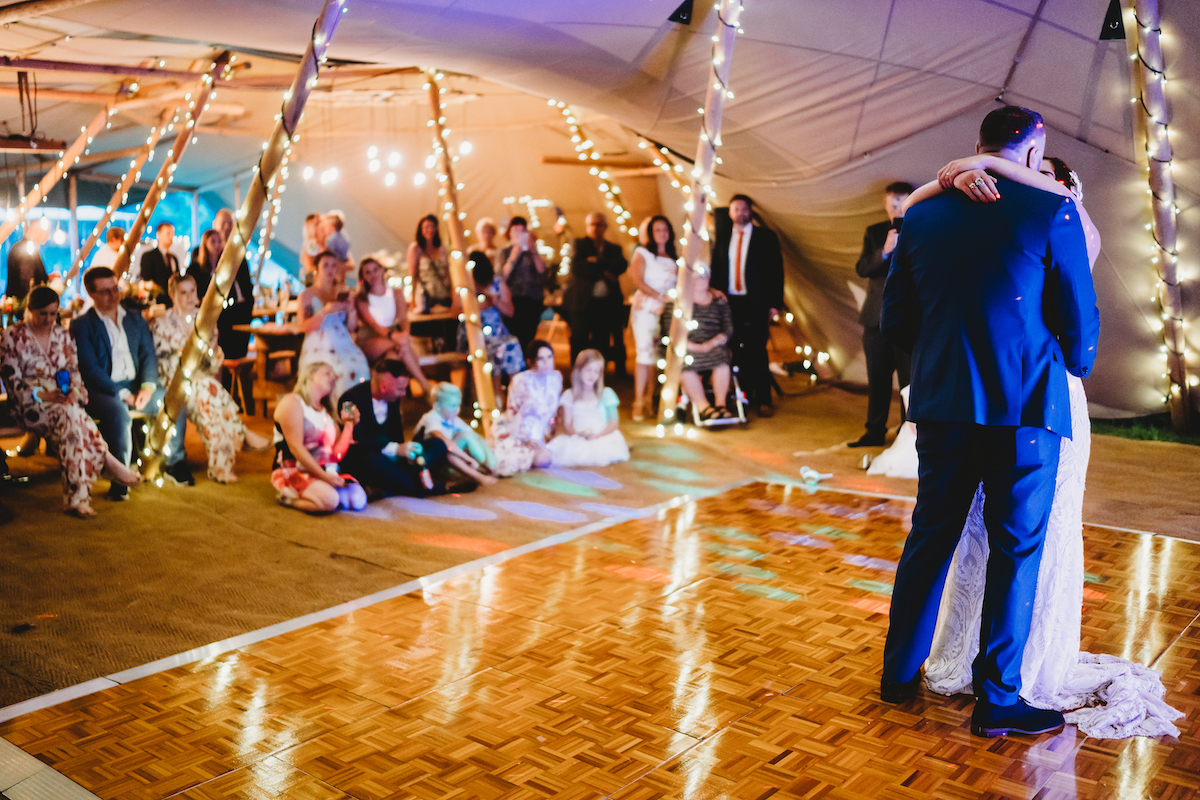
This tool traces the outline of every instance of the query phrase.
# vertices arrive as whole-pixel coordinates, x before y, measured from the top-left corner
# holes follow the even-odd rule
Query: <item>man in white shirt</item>
[[[89,267],[112,267],[116,262],[125,237],[125,231],[119,227],[113,226],[106,231],[106,242],[93,257]]]
[[[108,267],[92,267],[84,274],[84,286],[94,304],[93,308],[71,322],[71,331],[77,346],[80,373],[89,396],[87,412],[97,420],[97,426],[114,456],[129,465],[132,456],[131,410],[142,411],[152,419],[161,407],[165,389],[157,384],[157,362],[153,340],[148,326],[140,314],[128,312],[120,305],[119,288],[115,274]],[[179,484],[195,485],[184,459],[185,416],[182,410],[165,456],[164,473]],[[109,494],[110,499],[119,500],[127,497],[127,488],[113,482]]]

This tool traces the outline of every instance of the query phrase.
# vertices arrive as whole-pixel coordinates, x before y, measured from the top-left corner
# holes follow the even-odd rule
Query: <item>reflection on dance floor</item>
[[[0,724],[2,737],[101,798],[352,798],[967,797],[1186,797],[1200,791],[1196,703],[1200,654],[1200,544],[1088,528],[1083,648],[1131,658],[1162,669],[1170,703],[1186,712],[1179,740],[1089,741],[1072,729],[1038,738],[984,739],[969,735],[970,698],[930,695],[897,707],[878,701],[878,677],[892,581],[912,506],[907,501],[755,484],[577,538],[360,611]],[[446,546],[469,546],[445,528]]]

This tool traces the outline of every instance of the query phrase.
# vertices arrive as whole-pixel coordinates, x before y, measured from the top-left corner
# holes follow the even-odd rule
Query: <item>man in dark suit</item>
[[[869,226],[865,232],[862,252],[856,264],[856,273],[869,281],[866,296],[860,314],[860,322],[863,326],[863,344],[868,380],[868,408],[865,434],[855,442],[849,443],[849,447],[875,447],[884,445],[892,393],[893,373],[896,373],[901,390],[909,384],[910,362],[908,353],[896,347],[883,336],[879,328],[886,275],[897,239],[903,204],[913,190],[911,183],[895,182],[885,188],[884,204],[889,220]]]
[[[72,321],[70,328],[76,344],[80,371],[89,399],[86,410],[97,421],[97,425],[111,452],[126,465],[130,463],[132,448],[130,409],[142,410],[152,419],[161,407],[165,389],[157,384],[157,362],[153,339],[147,324],[140,314],[126,311],[120,304],[119,289],[115,275],[109,267],[93,267],[84,274],[84,285],[94,304],[92,308]],[[164,473],[179,484],[195,485],[184,458],[185,414],[181,409],[174,435],[168,443],[169,450],[164,459]],[[128,489],[114,482],[109,493],[110,499],[125,499]]]
[[[592,348],[601,351],[607,360],[616,363],[617,374],[625,372],[623,301],[618,277],[626,271],[628,263],[620,246],[605,239],[608,224],[604,214],[593,212],[586,217],[587,237],[574,240],[570,269],[570,283],[564,291],[563,302],[571,332],[570,341],[572,364],[581,350]],[[619,341],[619,347],[609,343],[614,337]]]
[[[7,286],[5,294],[23,302],[31,287],[47,282],[48,275],[40,255],[40,245],[44,244],[49,234],[48,219],[44,218],[36,222],[26,221],[24,237],[11,247],[7,262]]]
[[[144,281],[151,281],[159,288],[155,300],[169,308],[173,305],[168,290],[169,277],[179,274],[178,261],[175,255],[170,252],[174,237],[174,226],[168,222],[160,222],[156,229],[156,247],[143,253],[140,260],[140,278]]]
[[[407,390],[411,375],[402,361],[384,358],[374,364],[370,381],[357,384],[342,394],[339,404],[352,403],[359,409],[360,419],[354,428],[353,443],[340,463],[340,471],[353,476],[373,498],[389,495],[422,496],[447,493],[445,483],[438,482],[428,489],[422,481],[422,469],[440,472],[447,459],[446,445],[439,439],[433,438],[421,444],[405,444],[400,402]],[[424,468],[414,460],[418,455],[426,461]]]
[[[913,353],[909,418],[917,423],[919,487],[912,525],[895,578],[880,694],[887,703],[914,697],[931,647],[947,571],[979,483],[987,494],[983,512],[989,542],[979,652],[973,666],[976,703],[971,728],[977,736],[1049,732],[1064,724],[1061,713],[1030,708],[1020,699],[1022,658],[1029,632],[1043,543],[1053,499],[1061,439],[1072,435],[1066,372],[1085,378],[1093,364],[1100,325],[1084,237],[1075,201],[1006,180],[997,180],[999,200],[984,204],[954,190],[917,204],[906,215],[886,283],[881,328],[885,336]],[[1009,105],[986,115],[977,149],[1038,170],[1045,144],[1045,128],[1037,112]]]
[[[733,338],[730,343],[734,363],[738,368],[739,383],[751,405],[757,408],[760,417],[774,416],[768,352],[770,322],[783,306],[783,267],[780,245],[777,235],[766,227],[753,225],[753,202],[747,195],[737,194],[730,200],[729,211],[732,229],[718,231],[711,250],[712,273],[709,285],[727,295],[734,328]]]

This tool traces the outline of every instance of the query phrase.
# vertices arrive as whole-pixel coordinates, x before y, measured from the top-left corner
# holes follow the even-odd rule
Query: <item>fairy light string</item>
[[[598,179],[597,188],[605,198],[606,207],[613,211],[619,228],[632,237],[638,236],[636,225],[630,224],[632,214],[624,204],[620,187],[616,183],[609,172],[598,165],[592,165],[588,173]],[[564,102],[549,99],[546,104],[558,107],[565,119],[578,160],[582,163],[598,161],[601,157],[593,140],[586,135],[579,123],[578,117],[572,108]]]

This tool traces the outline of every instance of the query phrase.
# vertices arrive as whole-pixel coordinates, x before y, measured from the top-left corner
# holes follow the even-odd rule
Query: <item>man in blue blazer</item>
[[[978,486],[983,482],[989,547],[979,653],[973,667],[976,703],[971,732],[981,736],[1047,732],[1063,725],[1061,713],[1030,708],[1020,699],[1022,658],[1030,627],[1041,552],[1054,493],[1061,438],[1072,435],[1066,372],[1087,377],[1094,357],[1100,324],[1082,229],[1075,201],[1000,179],[998,202],[978,204],[955,190],[918,204],[906,214],[886,282],[881,328],[885,336],[913,354],[909,418],[916,423],[920,464],[918,496],[911,529],[896,575],[881,683],[881,699],[896,703],[916,696],[921,665],[929,655],[948,568]],[[1045,146],[1045,128],[1038,113],[1010,105],[992,112],[983,121],[978,149],[1038,169]]]
[[[71,322],[70,328],[76,344],[80,373],[89,395],[87,411],[97,421],[97,425],[111,452],[126,465],[130,463],[132,446],[130,409],[138,409],[153,418],[161,407],[166,388],[158,386],[157,365],[154,343],[149,327],[140,314],[126,311],[120,304],[119,288],[115,274],[107,267],[93,267],[84,274],[84,285],[95,306]],[[178,483],[194,485],[184,459],[185,414],[182,410],[176,425],[176,433],[169,442],[170,453],[164,459],[164,472]],[[128,488],[113,482],[109,492],[110,499],[125,499]]]

